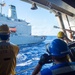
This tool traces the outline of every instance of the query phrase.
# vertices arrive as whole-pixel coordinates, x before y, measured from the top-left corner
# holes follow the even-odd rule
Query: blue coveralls
[[[72,62],[68,63],[64,62],[64,63],[53,65],[52,67],[43,69],[41,72],[41,75],[75,75],[75,62]]]

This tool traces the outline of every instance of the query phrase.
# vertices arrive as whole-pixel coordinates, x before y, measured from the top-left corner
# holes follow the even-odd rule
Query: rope
[[[16,72],[14,75],[22,73],[27,71],[30,70],[34,69],[36,67],[31,67],[33,68],[30,68],[23,70],[19,72]]]

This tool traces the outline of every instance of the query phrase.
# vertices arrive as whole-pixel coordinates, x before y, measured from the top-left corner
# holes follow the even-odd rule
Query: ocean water
[[[16,68],[15,71],[16,71],[16,75],[31,75],[32,74],[32,72],[37,64],[39,60],[40,57],[42,54],[46,53],[46,45],[51,42],[51,41],[56,38],[56,36],[47,36],[46,40],[40,43],[37,44],[31,44],[31,45],[19,45],[20,50],[17,56],[17,65],[16,65]],[[46,65],[44,67],[50,66],[49,65]],[[50,64],[50,65],[52,65]]]

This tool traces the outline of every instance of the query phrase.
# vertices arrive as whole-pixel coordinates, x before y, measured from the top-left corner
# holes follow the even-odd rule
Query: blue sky
[[[32,27],[32,34],[35,35],[49,35],[47,36],[53,35],[57,35],[57,33],[59,30],[52,27],[55,25],[59,26],[58,25],[57,19],[56,19],[54,14],[52,13],[49,12],[51,11],[38,7],[38,9],[36,10],[32,10],[30,9],[32,5],[19,0],[4,0],[4,1],[6,4],[7,5],[3,7],[2,13],[6,15],[8,14],[8,9],[10,4],[11,6],[11,4],[16,6],[17,16],[19,19],[22,19],[28,22],[29,22]],[[1,2],[3,0],[0,0],[0,4]]]

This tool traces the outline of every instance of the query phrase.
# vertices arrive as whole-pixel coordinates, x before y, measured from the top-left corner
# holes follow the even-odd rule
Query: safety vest
[[[18,47],[14,46],[9,43],[6,43],[0,42],[0,75],[11,75],[9,74],[14,75],[14,70],[16,66],[16,54],[18,54],[14,52],[15,50],[14,49],[17,49],[17,53],[18,51]],[[16,48],[14,48],[14,47],[15,47]]]

